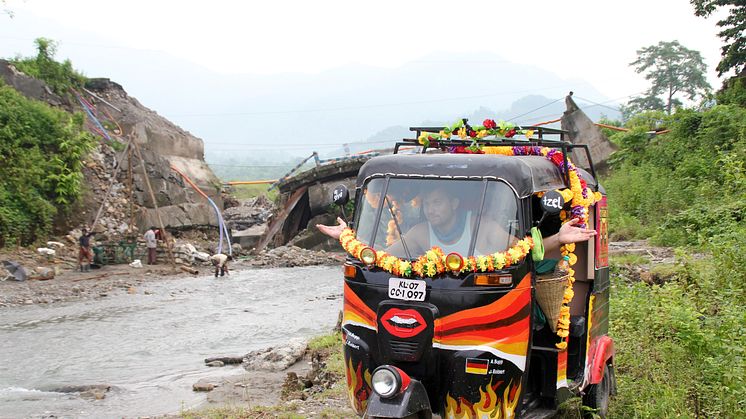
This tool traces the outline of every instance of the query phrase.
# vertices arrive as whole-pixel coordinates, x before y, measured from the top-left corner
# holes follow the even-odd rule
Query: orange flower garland
[[[413,262],[398,258],[383,251],[376,251],[376,266],[395,275],[405,277],[416,275],[420,277],[434,277],[445,272],[445,255],[439,247],[435,246]],[[471,256],[465,259],[463,268],[457,273],[478,272],[490,272],[514,265],[521,262],[531,250],[534,244],[531,237],[526,237],[504,252],[496,252],[490,255],[478,256]],[[340,244],[353,257],[360,258],[360,252],[368,246],[356,239],[353,229],[345,228],[340,236]]]
[[[577,168],[568,158],[566,167],[564,167],[564,157],[560,151],[548,147],[526,146],[498,146],[494,147],[484,147],[483,152],[487,154],[499,154],[511,156],[518,155],[542,155],[556,165],[561,172],[568,174],[570,189],[558,191],[563,197],[566,202],[570,202],[572,209],[568,211],[560,211],[560,217],[564,224],[574,218],[580,219],[580,226],[586,226],[589,216],[589,207],[601,199],[601,194],[588,188],[586,182],[580,178]],[[570,268],[569,273],[568,283],[563,296],[563,300],[558,321],[556,334],[563,340],[555,345],[559,350],[565,350],[567,346],[567,339],[569,335],[570,317],[570,309],[569,304],[574,296],[573,285],[575,281],[574,270]],[[575,243],[562,244],[560,248],[562,256],[568,256],[571,268],[577,261],[577,257],[574,253]]]

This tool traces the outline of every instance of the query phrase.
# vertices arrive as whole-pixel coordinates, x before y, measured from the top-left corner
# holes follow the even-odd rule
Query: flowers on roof
[[[418,143],[428,148],[432,142],[436,142],[440,140],[450,140],[455,134],[460,140],[472,139],[473,143],[469,146],[475,153],[479,147],[475,140],[484,138],[488,136],[493,136],[497,138],[511,138],[520,133],[525,134],[527,139],[530,139],[533,134],[533,130],[521,130],[512,123],[500,120],[499,123],[492,119],[485,119],[481,125],[473,127],[469,125],[462,119],[440,130],[437,134],[424,132],[418,137]]]

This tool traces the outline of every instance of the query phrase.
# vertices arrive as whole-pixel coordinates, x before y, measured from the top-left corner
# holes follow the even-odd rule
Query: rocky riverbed
[[[88,299],[104,298],[115,293],[137,293],[139,288],[145,283],[178,276],[191,275],[177,265],[174,269],[170,264],[145,265],[141,268],[134,268],[126,264],[104,266],[99,269],[93,269],[88,272],[79,272],[69,259],[49,259],[31,249],[0,251],[0,260],[10,260],[18,262],[30,273],[41,267],[47,267],[57,272],[53,279],[46,280],[30,279],[23,281],[6,280],[0,282],[0,308],[26,305],[55,303]],[[344,260],[344,254],[321,251],[311,251],[292,246],[287,247],[283,246],[253,255],[236,256],[236,260],[230,264],[231,271],[236,272],[244,270],[261,268],[327,265],[340,265]],[[213,270],[209,262],[190,264],[189,269],[197,270],[195,276],[212,274]]]

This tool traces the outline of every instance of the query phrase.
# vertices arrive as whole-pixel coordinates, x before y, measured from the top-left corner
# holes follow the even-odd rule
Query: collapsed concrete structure
[[[331,203],[331,192],[338,184],[345,184],[354,199],[354,187],[358,170],[368,158],[363,156],[338,161],[303,172],[281,182],[279,188],[281,195],[279,207],[269,227],[256,230],[257,240],[261,247],[263,238],[269,244],[279,246],[287,243],[310,249],[338,249],[338,243],[315,231],[315,223],[334,224],[337,213],[330,213]],[[583,144],[587,145],[596,168],[604,168],[609,157],[617,148],[603,133],[600,128],[574,103],[571,92],[566,98],[566,110],[561,119],[561,128],[568,132],[567,139],[574,144]],[[576,150],[570,158],[581,167],[590,167],[584,152]],[[384,153],[393,151],[379,150]]]

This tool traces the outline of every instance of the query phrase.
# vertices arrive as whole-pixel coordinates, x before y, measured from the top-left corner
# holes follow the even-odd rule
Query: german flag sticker
[[[465,372],[471,374],[475,374],[486,375],[488,372],[488,359],[471,358],[467,358],[466,363]]]

